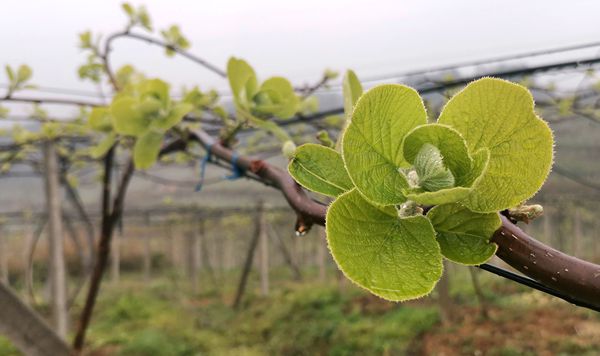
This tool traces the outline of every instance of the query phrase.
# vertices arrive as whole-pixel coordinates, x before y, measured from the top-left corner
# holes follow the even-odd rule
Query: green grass
[[[447,345],[450,349],[472,355],[491,332],[503,330],[502,325],[513,323],[539,308],[568,308],[549,297],[485,273],[479,273],[482,290],[493,313],[490,321],[473,322],[458,335],[464,321],[448,326],[441,325],[434,292],[432,297],[409,303],[389,303],[376,298],[348,283],[342,286],[332,273],[326,283],[317,282],[316,270],[304,269],[304,282],[293,282],[286,268],[274,268],[271,274],[271,294],[265,298],[258,294],[258,275],[251,273],[246,294],[239,310],[232,310],[231,305],[240,271],[230,271],[219,276],[217,292],[206,272],[200,276],[202,293],[192,293],[186,277],[176,271],[165,269],[149,283],[144,283],[138,274],[124,273],[118,286],[106,281],[102,288],[88,334],[86,350],[103,355],[380,355],[400,355],[424,352],[432,337],[442,340],[447,336],[456,344]],[[454,265],[451,269],[451,293],[460,317],[476,313],[478,303],[467,268]],[[550,348],[562,354],[593,354],[599,350],[583,339],[561,335]],[[487,350],[490,355],[528,354],[531,350],[528,336],[509,345],[488,344]],[[600,320],[596,313],[572,309],[568,313],[556,314],[562,316],[577,312],[581,322],[595,323]],[[6,339],[0,338],[0,355],[15,355],[19,354]],[[81,297],[72,312],[74,326],[82,304]],[[505,337],[512,337],[517,330],[511,330]],[[485,331],[483,335],[477,334],[478,330]]]
[[[340,293],[337,286],[291,285],[278,290],[267,298],[249,296],[244,308],[237,312],[212,296],[184,296],[169,287],[170,282],[158,281],[145,289],[135,282],[123,283],[118,290],[107,289],[101,298],[89,335],[89,341],[93,349],[107,349],[125,355],[256,355],[274,354],[297,355],[344,355],[367,354],[404,354],[411,344],[420,333],[431,328],[439,319],[436,308],[429,306],[412,306],[397,304],[386,307],[386,311],[374,311],[364,310],[358,301],[365,298],[363,292]]]

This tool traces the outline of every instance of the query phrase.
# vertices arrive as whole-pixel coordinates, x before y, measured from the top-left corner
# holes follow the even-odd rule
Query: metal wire
[[[600,306],[590,304],[590,303],[583,301],[577,299],[545,285],[528,277],[518,274],[490,264],[483,264],[476,267],[504,278],[511,280],[520,284],[537,290],[547,294],[564,300],[579,307],[583,307],[600,313]]]

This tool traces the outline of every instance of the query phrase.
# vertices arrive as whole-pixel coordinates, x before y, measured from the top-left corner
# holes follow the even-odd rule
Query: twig
[[[121,38],[129,38],[138,40],[165,48],[169,49],[190,60],[202,66],[223,78],[227,77],[226,72],[216,66],[205,60],[187,51],[151,37],[126,31],[114,34],[107,38],[105,50],[105,62],[109,67],[109,60],[108,55],[110,52],[110,44],[115,40]]]

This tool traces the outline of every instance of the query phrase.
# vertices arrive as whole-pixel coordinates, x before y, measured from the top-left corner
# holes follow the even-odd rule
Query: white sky
[[[156,29],[177,23],[192,43],[192,51],[210,61],[224,67],[228,57],[233,55],[247,59],[262,77],[275,74],[285,75],[297,83],[316,80],[327,67],[338,70],[353,68],[362,76],[376,75],[439,64],[600,40],[600,1],[525,1],[521,0],[485,1],[456,0],[452,1],[322,0],[287,1],[283,0],[149,1],[130,1],[134,5],[146,3]],[[37,85],[94,90],[92,85],[79,82],[75,69],[85,59],[77,48],[77,34],[87,29],[104,34],[122,28],[126,20],[120,8],[120,0],[1,0],[0,15],[0,64],[28,63],[34,70],[34,81]],[[121,40],[116,43],[113,59],[115,66],[130,62],[149,75],[162,77],[176,84],[198,84],[203,87],[227,88],[222,79],[183,59],[166,59],[159,48],[129,40]],[[0,83],[7,83],[1,71]]]

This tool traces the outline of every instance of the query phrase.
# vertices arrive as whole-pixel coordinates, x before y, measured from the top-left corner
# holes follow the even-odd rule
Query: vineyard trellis
[[[196,106],[202,115],[185,115],[181,122],[187,126],[171,126],[161,139],[167,141],[156,154],[159,158],[178,152],[186,153],[191,161],[199,158],[190,148],[193,143],[198,144],[214,158],[208,162],[230,170],[243,171],[243,176],[280,190],[290,206],[297,214],[296,230],[300,235],[309,230],[313,224],[324,225],[327,205],[307,194],[287,172],[261,159],[253,159],[232,149],[236,140],[257,130],[278,134],[278,129],[268,125],[262,120],[253,120],[246,117],[236,118],[214,105],[214,99]],[[576,304],[597,310],[600,291],[600,266],[565,254],[537,241],[516,226],[514,217],[506,212],[502,218],[502,226],[490,240],[499,246],[496,255],[529,278],[517,277],[509,272],[485,265],[480,266],[486,270],[554,295]],[[105,151],[95,157],[76,157],[83,161],[94,162],[98,157],[102,158],[102,197],[100,235],[88,292],[84,308],[81,314],[73,347],[77,353],[82,350],[101,282],[108,264],[112,236],[123,216],[127,189],[136,171],[136,164],[133,158],[127,158],[116,182],[114,171],[118,163],[117,141],[111,141]],[[124,89],[110,63],[111,43],[118,38],[128,38],[143,41],[175,52],[225,78],[228,74],[216,66],[192,54],[181,46],[180,38],[162,41],[152,37],[131,32],[132,27],[147,27],[140,18],[127,11],[131,20],[126,29],[107,37],[102,47],[88,43],[87,47],[92,53],[95,67],[87,68],[99,71],[98,78],[87,76],[98,83],[104,74],[117,94]],[[2,160],[8,163],[27,163],[41,171],[35,153],[23,151],[23,147],[50,141],[64,144],[61,159],[65,166],[72,166],[69,157],[81,147],[95,143],[96,133],[75,128],[64,134],[53,132],[49,127],[50,134],[35,136],[6,145],[1,150],[8,155]],[[415,88],[423,94],[445,92],[483,76],[517,78],[556,70],[593,68],[600,62],[600,58],[594,57],[521,68],[493,71],[441,81],[430,81]],[[342,107],[311,114],[304,114],[296,110],[294,117],[286,120],[276,119],[269,121],[282,128],[300,124],[313,126],[317,132],[320,120],[343,112]],[[21,103],[71,105],[85,107],[102,107],[103,103],[75,99],[15,97],[10,89],[0,101]],[[600,120],[595,112],[587,112],[579,106],[597,92],[593,89],[583,95],[575,97],[569,104],[573,115],[599,124]],[[548,103],[537,103],[544,109],[552,108],[565,99],[554,95],[550,89],[532,86],[532,91],[544,94],[550,99]],[[327,73],[314,85],[301,88],[300,92],[310,95],[327,85],[332,75]],[[598,189],[597,185],[559,166],[556,172],[582,184]],[[63,121],[50,119],[37,111],[33,119],[44,124],[61,125]],[[83,218],[89,222],[89,215],[73,193],[72,200]],[[75,189],[68,182],[67,172],[58,177],[66,188]],[[488,61],[495,62],[524,56],[518,55]],[[426,71],[407,75],[427,75]],[[125,139],[121,142],[130,146],[131,142]],[[456,69],[456,67],[445,67],[440,70]],[[473,66],[488,62],[472,62]],[[83,125],[81,120],[73,125]],[[258,243],[258,233],[253,240]],[[141,173],[147,177],[153,177],[147,173]]]

